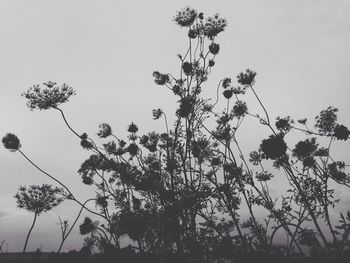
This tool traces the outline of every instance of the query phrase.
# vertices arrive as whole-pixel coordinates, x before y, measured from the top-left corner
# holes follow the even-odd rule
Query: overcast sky
[[[135,0],[121,1],[93,0],[0,0],[0,136],[13,131],[20,137],[23,151],[44,168],[71,186],[81,200],[93,195],[92,188],[81,184],[81,180],[77,172],[81,162],[90,154],[79,147],[79,142],[66,128],[56,111],[30,112],[20,94],[33,84],[39,84],[50,80],[71,85],[78,93],[62,107],[73,127],[81,133],[86,132],[94,138],[100,122],[109,122],[116,134],[125,135],[126,126],[133,120],[144,131],[163,128],[163,122],[152,121],[152,108],[163,108],[170,117],[176,101],[166,88],[153,84],[152,71],[177,73],[179,65],[177,54],[185,51],[187,43],[185,30],[175,25],[172,20],[177,10],[189,4],[206,15],[220,14],[228,20],[228,28],[215,40],[222,45],[211,78],[203,88],[205,94],[214,98],[217,84],[223,77],[234,77],[241,71],[250,68],[258,73],[256,89],[273,117],[291,115],[297,119],[307,116],[311,121],[319,111],[333,105],[340,109],[339,121],[350,127],[349,85],[350,81],[350,1],[306,0],[229,0],[225,1],[199,0],[195,1]],[[7,239],[10,251],[20,250],[33,216],[17,208],[13,196],[20,185],[52,183],[39,173],[18,154],[9,152],[0,147],[1,178],[0,189],[0,242]],[[58,214],[72,221],[79,208],[67,201],[59,207],[40,217],[28,245],[28,251],[40,247],[46,251],[57,250],[59,238]],[[258,147],[261,137],[269,134],[250,129],[249,121],[242,139],[246,152]],[[81,238],[76,230],[65,246],[65,250],[81,247]],[[262,113],[255,101],[251,100],[248,93],[248,106],[251,112]],[[341,156],[349,155],[349,142],[340,146]]]

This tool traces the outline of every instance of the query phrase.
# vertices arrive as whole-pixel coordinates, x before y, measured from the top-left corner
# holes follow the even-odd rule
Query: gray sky
[[[63,107],[73,127],[94,137],[99,123],[109,122],[116,134],[125,135],[126,126],[133,120],[144,131],[164,129],[163,122],[152,121],[152,108],[164,108],[170,117],[175,107],[175,98],[163,87],[154,85],[152,74],[154,70],[177,74],[179,65],[176,54],[183,53],[187,45],[186,32],[171,22],[175,12],[188,4],[207,15],[219,13],[228,20],[228,28],[215,40],[222,45],[211,78],[203,89],[205,95],[215,96],[217,82],[224,77],[234,77],[241,71],[250,68],[258,72],[256,88],[272,117],[291,115],[296,118],[308,117],[311,121],[319,111],[333,104],[340,109],[339,121],[350,127],[349,83],[350,53],[350,1],[332,0],[275,0],[179,1],[150,0],[146,1],[68,0],[55,1],[51,0],[0,0],[0,73],[0,135],[10,132],[16,133],[21,139],[23,151],[45,169],[69,184],[82,200],[93,194],[92,189],[80,183],[80,177],[76,174],[81,162],[90,154],[79,147],[79,142],[66,128],[56,111],[30,112],[20,94],[30,86],[50,80],[70,84],[78,93]],[[17,208],[13,197],[19,185],[37,184],[51,182],[33,168],[18,154],[13,154],[0,147],[1,180],[0,189],[0,240],[8,240],[10,251],[22,249],[25,236],[33,216]],[[79,208],[66,201],[63,205],[40,217],[28,246],[28,251],[41,247],[48,251],[57,249],[59,236],[57,214],[71,220]],[[263,131],[253,132],[248,120],[242,138],[247,153],[258,146],[261,139],[269,133]],[[81,237],[76,232],[66,243],[65,250],[81,247]],[[247,99],[250,112],[263,113],[249,94]],[[349,154],[349,142],[339,145],[341,157]]]

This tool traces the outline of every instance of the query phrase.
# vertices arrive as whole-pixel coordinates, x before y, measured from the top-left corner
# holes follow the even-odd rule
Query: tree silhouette
[[[57,206],[64,200],[64,193],[61,188],[53,187],[47,184],[40,185],[42,186],[36,185],[31,185],[27,188],[26,186],[21,186],[18,193],[14,197],[16,200],[18,208],[22,208],[32,213],[34,213],[34,217],[33,222],[26,237],[25,244],[23,250],[23,254],[26,250],[27,244],[31,233],[33,229],[36,222],[37,217],[41,214],[48,211]]]

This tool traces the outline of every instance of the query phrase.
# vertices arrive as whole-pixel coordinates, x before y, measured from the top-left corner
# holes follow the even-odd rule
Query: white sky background
[[[126,126],[133,120],[143,132],[164,129],[163,121],[152,121],[152,109],[160,107],[166,111],[171,122],[176,99],[167,89],[153,82],[152,72],[156,70],[177,74],[179,70],[179,61],[175,54],[184,52],[187,46],[186,30],[175,25],[172,20],[177,10],[189,4],[206,15],[220,14],[228,20],[228,28],[215,40],[222,46],[210,79],[203,87],[204,94],[215,98],[217,83],[224,77],[234,77],[248,67],[258,72],[256,88],[272,117],[292,115],[296,119],[307,117],[310,121],[323,109],[332,104],[340,109],[339,122],[350,127],[349,85],[350,81],[350,1],[304,0],[206,1],[168,1],[160,0],[144,1],[34,0],[30,1],[0,0],[0,135],[10,132],[16,133],[22,141],[22,150],[43,168],[70,185],[73,190],[81,200],[93,195],[92,188],[82,184],[77,171],[81,163],[89,154],[80,147],[79,142],[64,125],[58,113],[53,111],[30,112],[20,94],[33,84],[40,84],[49,80],[70,84],[78,93],[69,102],[62,106],[72,126],[81,133],[86,132],[94,139],[99,122],[110,122],[115,133],[125,135]],[[0,242],[6,239],[9,243],[9,250],[14,251],[22,249],[26,233],[31,223],[32,215],[17,208],[13,196],[20,185],[52,183],[39,173],[18,154],[13,154],[0,147],[1,178],[0,189]],[[28,246],[29,251],[41,246],[44,251],[56,250],[59,242],[59,230],[57,214],[72,221],[79,208],[66,201],[60,207],[40,216]],[[256,148],[268,132],[257,124],[252,127],[248,120],[241,136],[243,150],[247,153]],[[81,247],[82,242],[77,229],[66,243],[65,250]],[[342,157],[349,157],[349,142],[335,144]],[[248,93],[247,98],[250,113],[263,113]]]

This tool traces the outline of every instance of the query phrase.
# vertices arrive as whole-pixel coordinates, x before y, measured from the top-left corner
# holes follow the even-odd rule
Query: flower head
[[[90,176],[86,175],[83,175],[82,178],[82,182],[87,185],[92,185],[93,184],[93,180]]]
[[[214,54],[212,55],[217,55],[219,52],[220,48],[219,44],[213,43],[209,46],[209,49],[210,53]]]
[[[318,116],[317,115],[315,119],[316,121],[315,126],[318,130],[318,132],[324,135],[330,135],[333,133],[336,126],[337,116],[336,112],[337,114],[338,109],[331,106],[329,106],[326,110],[322,110]]]
[[[268,159],[276,159],[285,155],[287,148],[287,146],[283,139],[284,138],[280,135],[270,135],[268,139],[264,139],[261,144],[260,146],[260,150],[265,154],[265,158]]]
[[[191,29],[190,29],[188,33],[188,36],[193,39],[197,37],[197,32],[195,30]]]
[[[219,14],[216,14],[212,17],[208,17],[203,25],[203,31],[204,35],[211,39],[212,39],[215,37],[226,28],[227,24],[227,20],[223,18],[220,17]]]
[[[71,87],[65,84],[59,86],[54,82],[48,81],[50,82],[44,83],[43,82],[44,88],[39,85],[34,85],[21,95],[27,99],[27,106],[32,110],[36,109],[43,110],[53,108],[57,108],[61,104],[68,101],[71,96],[76,94],[75,90]]]
[[[30,185],[29,187],[21,186],[18,193],[14,196],[17,202],[18,208],[23,208],[29,211],[39,215],[43,212],[49,211],[54,207],[58,206],[64,199],[64,192],[62,188],[54,187],[47,184],[43,184],[42,186],[36,185]],[[61,197],[58,196],[61,195]]]
[[[293,150],[293,155],[302,160],[306,159],[306,158],[310,157],[314,154],[317,149],[318,145],[316,142],[316,138],[310,138],[312,139],[307,139],[303,141],[298,142]]]
[[[258,152],[259,151],[254,151],[250,153],[249,156],[249,161],[254,165],[259,165],[259,164],[261,161],[263,157],[263,156],[260,151]]]
[[[223,94],[226,99],[230,99],[232,97],[233,93],[233,89],[232,88],[224,90]]]
[[[18,150],[21,146],[19,138],[14,134],[12,133],[8,133],[2,138],[2,142],[5,148],[12,152],[14,152]]]
[[[156,120],[160,118],[163,113],[162,109],[158,108],[159,109],[153,109],[152,113],[153,115],[153,119]]]
[[[235,117],[240,118],[245,116],[248,111],[247,104],[243,101],[236,101],[235,105],[233,106],[233,110],[232,110]]]
[[[172,90],[174,94],[180,96],[182,93],[181,87],[178,85],[174,85]]]
[[[265,171],[258,173],[256,175],[257,180],[260,181],[267,181],[272,180],[270,179],[274,176],[269,172]]]
[[[185,74],[187,75],[191,74],[193,69],[193,65],[191,63],[187,62],[185,62],[184,64],[183,62],[182,68]]]
[[[80,234],[85,235],[94,231],[95,231],[96,227],[98,226],[98,222],[97,221],[93,222],[89,217],[85,217],[83,224],[82,224],[79,226]]]
[[[100,138],[105,138],[111,135],[112,134],[112,130],[110,125],[106,123],[103,123],[99,125],[99,130],[97,134]]]
[[[246,72],[244,72],[240,73],[237,77],[239,83],[244,86],[249,86],[254,84],[255,82],[255,80],[256,72],[253,71],[249,69],[247,69]]]
[[[323,147],[322,147],[318,149],[314,152],[314,156],[323,157],[327,157],[329,154],[329,150],[327,148]]]
[[[154,71],[153,73],[153,77],[156,79],[154,80],[156,84],[160,85],[164,85],[169,82],[169,76],[167,74],[163,74],[157,71]]]
[[[83,148],[88,150],[89,149],[93,148],[93,143],[86,139],[81,140],[81,143],[80,143]]]
[[[333,135],[336,139],[341,140],[347,140],[349,138],[350,132],[347,127],[346,127],[343,125],[336,125],[334,129],[334,133]]]
[[[106,208],[108,206],[108,202],[107,201],[108,197],[106,196],[102,196],[98,195],[96,199],[96,205],[100,206],[101,207]]]
[[[180,106],[178,110],[177,111],[177,115],[183,118],[187,118],[191,112],[192,112],[194,108],[195,100],[192,96],[188,96],[188,97],[181,98],[180,102]]]
[[[294,122],[290,117],[291,116],[288,116],[284,118],[277,117],[277,119],[275,125],[278,130],[282,132],[286,133],[290,131]]]
[[[174,18],[175,23],[176,23],[182,27],[187,27],[191,26],[197,16],[197,11],[194,9],[188,6],[178,11]]]
[[[349,181],[349,179],[348,175],[344,172],[345,164],[346,163],[342,162],[338,161],[339,162],[334,162],[328,165],[328,167],[329,173],[332,178],[337,181],[343,182],[345,181]]]
[[[138,127],[132,122],[128,127],[128,132],[132,133],[136,133],[138,131]]]
[[[222,82],[222,86],[224,89],[228,88],[231,84],[231,80],[232,82],[231,78],[225,78]]]
[[[237,87],[233,87],[232,89],[233,93],[237,95],[242,94],[242,95],[245,94],[246,88],[247,87],[238,86]]]

